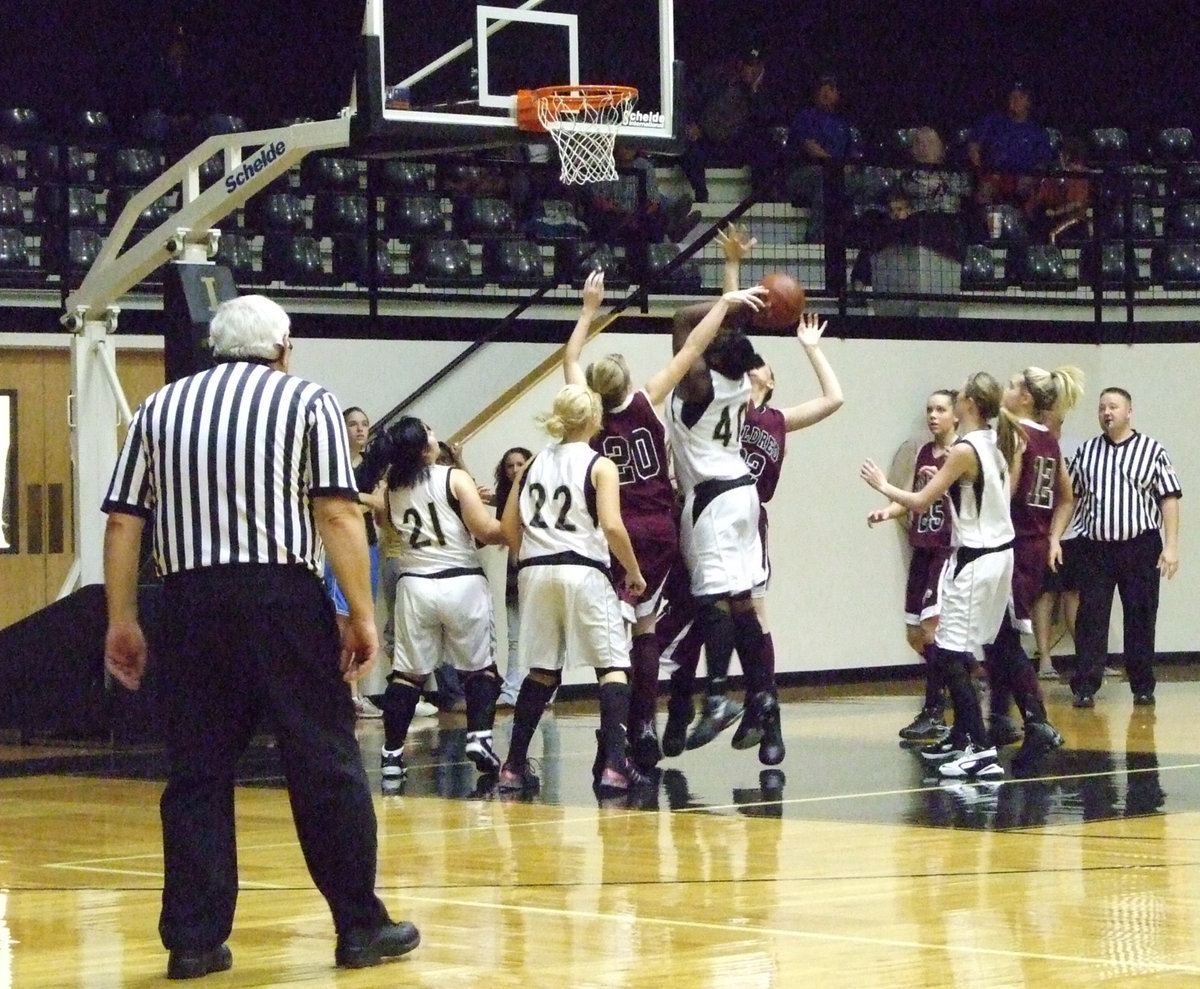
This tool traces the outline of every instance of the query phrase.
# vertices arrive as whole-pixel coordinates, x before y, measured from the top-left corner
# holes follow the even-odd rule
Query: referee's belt
[[[728,479],[710,479],[696,484],[693,490],[692,523],[694,525],[705,508],[717,497],[726,492],[741,487],[755,484],[754,478],[748,474],[741,477]]]
[[[955,562],[954,577],[958,576],[962,569],[968,564],[985,555],[1011,549],[1015,542],[1011,540],[1003,544],[990,547],[956,547],[955,552]]]

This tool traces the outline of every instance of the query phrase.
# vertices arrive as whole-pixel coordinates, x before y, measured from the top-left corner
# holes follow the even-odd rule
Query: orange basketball
[[[805,304],[805,290],[799,282],[781,270],[766,273],[760,283],[767,291],[764,308],[755,312],[751,318],[751,322],[758,327],[774,329],[787,329],[795,326],[803,313]]]

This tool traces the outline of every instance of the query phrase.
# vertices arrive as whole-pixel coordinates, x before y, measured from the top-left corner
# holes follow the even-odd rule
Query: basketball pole
[[[311,152],[347,146],[350,138],[350,116],[346,112],[336,118],[256,131],[219,135],[208,138],[129,200],[79,287],[68,296],[61,322],[71,335],[71,389],[67,413],[74,473],[73,526],[75,560],[58,594],[59,599],[86,584],[103,583],[103,537],[105,520],[100,508],[117,460],[117,425],[131,414],[117,377],[112,339],[118,325],[121,297],[165,262],[210,264],[220,239],[215,224]],[[180,206],[172,216],[135,243],[125,246],[143,209],[178,188]],[[217,153],[224,157],[223,177],[201,191],[200,167]]]

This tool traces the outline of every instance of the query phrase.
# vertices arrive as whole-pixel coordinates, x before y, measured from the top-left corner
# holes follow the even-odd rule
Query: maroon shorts
[[[1011,609],[1012,617],[1020,630],[1027,633],[1032,631],[1032,615],[1034,603],[1040,595],[1048,558],[1048,539],[1043,537],[1018,537],[1013,544],[1014,560],[1012,583]]]
[[[1057,571],[1050,570],[1048,564],[1044,570],[1041,589],[1042,593],[1060,593],[1078,590],[1078,585],[1075,572],[1076,562],[1075,539],[1067,539],[1060,542],[1062,553],[1062,561]]]
[[[905,593],[905,622],[909,625],[918,625],[923,621],[940,615],[940,583],[943,567],[951,553],[950,547],[917,547],[912,550]]]
[[[678,527],[673,516],[634,516],[624,519],[638,564],[646,583],[646,592],[634,602],[624,591],[624,570],[615,558],[610,562],[614,584],[623,605],[632,607],[638,618],[658,610],[667,578],[674,568],[682,566],[678,545]]]

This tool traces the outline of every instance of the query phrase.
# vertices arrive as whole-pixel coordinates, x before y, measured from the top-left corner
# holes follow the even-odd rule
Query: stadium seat
[[[365,287],[370,285],[370,270],[368,266],[368,239],[364,237],[335,237],[333,241],[332,268],[335,283],[342,284],[350,283]],[[402,280],[395,273],[393,260],[386,241],[381,238],[377,243],[375,271],[377,285],[384,287],[401,284]]]
[[[456,287],[482,284],[482,280],[473,273],[469,246],[464,239],[443,237],[426,240],[414,246],[411,258],[411,272],[414,280],[430,287]]]
[[[360,173],[359,163],[356,159],[322,155],[324,156],[311,155],[303,159],[300,168],[300,179],[301,187],[305,192],[314,193],[325,191],[358,192],[360,185],[359,177]]]
[[[1068,275],[1063,254],[1057,246],[1045,244],[1026,244],[1009,248],[1006,260],[1006,277],[1010,284],[1017,285],[1025,291],[1074,291],[1078,286],[1078,280]]]
[[[995,246],[1008,246],[1026,243],[1029,239],[1028,228],[1024,215],[1018,207],[1008,204],[988,206],[985,212],[985,226],[986,242]]]
[[[214,260],[229,269],[235,281],[241,283],[248,283],[255,281],[254,256],[253,246],[250,239],[244,235],[232,232],[222,232]]]
[[[1093,242],[1083,246],[1080,253],[1080,277],[1088,284],[1105,290],[1122,289],[1126,287],[1127,257],[1124,242],[1113,242],[1099,243]],[[1151,280],[1139,274],[1135,257],[1133,268],[1132,287],[1138,289],[1147,287]]]
[[[453,212],[453,222],[454,232],[460,237],[471,239],[483,239],[509,235],[513,232],[515,225],[513,208],[507,200],[491,197],[460,197],[454,201]]]
[[[59,145],[42,143],[33,148],[29,158],[28,178],[40,182],[60,182],[83,183],[90,181],[88,155],[80,148],[74,145],[66,147],[64,156]]]
[[[15,144],[28,147],[42,136],[42,121],[38,111],[25,107],[0,107],[0,135]]]
[[[262,275],[268,282],[281,281],[290,285],[314,285],[328,281],[324,271],[319,243],[311,236],[276,230],[267,233],[264,238],[262,252]]]
[[[386,202],[385,211],[385,233],[389,236],[410,241],[441,235],[445,232],[445,225],[440,198],[431,195],[415,196],[405,196],[390,197]]]
[[[1195,151],[1194,136],[1190,127],[1169,127],[1158,130],[1152,138],[1150,149],[1151,159],[1157,163],[1171,165],[1193,160]]]
[[[302,232],[305,228],[305,206],[302,198],[291,193],[281,192],[259,193],[249,204],[249,214],[255,226],[265,232]]]
[[[1178,199],[1200,199],[1200,163],[1184,163],[1172,171],[1169,182],[1171,195]]]
[[[540,249],[536,243],[522,238],[493,239],[484,245],[483,256],[483,269],[486,280],[502,286],[535,288],[548,284]]]
[[[18,182],[21,178],[22,169],[19,157],[15,149],[7,144],[0,144],[0,182]]]
[[[965,247],[964,257],[961,265],[960,284],[962,291],[1002,291],[1004,287],[1003,280],[998,276],[994,254],[987,244],[970,244]]]
[[[24,208],[19,191],[13,186],[0,186],[0,227],[10,228],[24,226],[25,222]]]
[[[3,226],[0,230],[0,269],[7,271],[20,271],[29,269],[28,251],[23,231],[17,227]]]
[[[1128,163],[1131,156],[1129,135],[1125,129],[1116,127],[1103,127],[1090,130],[1087,137],[1088,153],[1088,161],[1094,165],[1116,165]]]
[[[92,265],[98,255],[103,244],[103,236],[97,231],[93,229],[71,229],[68,236],[67,265],[69,270],[74,273],[85,271]]]
[[[1151,273],[1153,281],[1167,289],[1200,289],[1200,241],[1174,241],[1155,245],[1151,254]]]
[[[93,190],[85,186],[66,186],[52,184],[39,186],[34,195],[34,215],[49,226],[56,227],[69,226],[73,228],[100,226],[100,217],[96,196]]]
[[[312,222],[314,236],[360,235],[366,233],[368,218],[368,204],[366,195],[335,192],[322,192],[315,195]]]
[[[876,142],[870,158],[872,164],[900,167],[906,167],[912,164],[911,151],[917,128],[909,127],[907,128],[892,128],[884,131]]]
[[[1128,222],[1124,203],[1115,202],[1100,206],[1094,211],[1096,215],[1095,221],[1097,238],[1103,240],[1124,238],[1128,236],[1136,240],[1150,240],[1156,236],[1156,229],[1151,205],[1145,201],[1133,201],[1129,206]]]
[[[405,194],[421,194],[430,192],[430,171],[427,164],[399,159],[387,159],[380,161],[372,162],[369,173],[372,190],[382,194],[400,193]]]
[[[160,152],[148,148],[122,147],[110,151],[102,155],[98,163],[98,168],[105,182],[111,186],[126,186],[142,188],[160,174],[163,169],[162,156]]]
[[[64,124],[63,132],[69,141],[93,150],[105,147],[111,143],[113,136],[113,127],[107,112],[100,110],[79,110],[69,115]]]
[[[1182,201],[1171,203],[1165,208],[1164,217],[1164,235],[1167,239],[1186,240],[1195,240],[1200,239],[1200,201]]]
[[[172,199],[165,195],[152,202],[140,212],[134,223],[134,230],[142,232],[151,230],[162,224],[174,213],[175,209]],[[108,195],[106,210],[106,225],[111,228],[131,198],[141,190],[130,188],[111,189]]]
[[[702,276],[699,265],[695,260],[690,259],[677,266],[669,273],[664,275],[664,270],[681,254],[678,246],[668,242],[647,244],[646,255],[646,267],[642,281],[656,290],[682,293],[699,292],[702,286]]]
[[[576,239],[555,243],[555,282],[581,288],[588,275],[594,270],[602,270],[605,274],[605,288],[620,288],[629,286],[628,279],[618,264],[617,259],[611,247],[605,244],[589,240]]]

